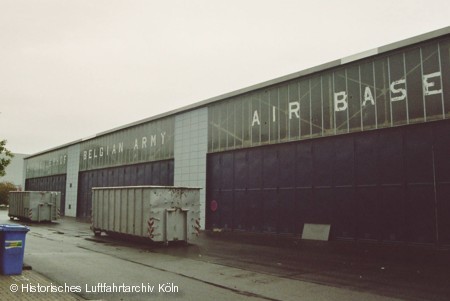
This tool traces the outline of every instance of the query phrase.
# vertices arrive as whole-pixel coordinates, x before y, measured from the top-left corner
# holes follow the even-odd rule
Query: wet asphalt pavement
[[[382,295],[413,300],[449,300],[450,292],[450,252],[446,250],[437,250],[430,248],[395,245],[387,245],[338,241],[330,242],[322,242],[275,239],[259,237],[251,239],[240,236],[223,234],[225,235],[205,235],[209,238],[207,246],[213,245],[213,247],[205,247],[204,250],[216,250],[215,258],[225,259],[224,255],[229,241],[233,240],[236,258],[234,262],[249,266],[258,271],[271,273],[284,277],[340,287],[344,287],[360,291],[371,292]]]
[[[249,233],[217,232],[205,231],[190,247],[185,247],[183,243],[166,248],[160,245],[150,245],[135,241],[103,235],[95,240],[107,243],[124,243],[152,252],[209,262],[255,272],[273,275],[280,277],[316,283],[407,300],[450,300],[450,249],[439,249],[429,246],[385,245],[387,244],[347,241],[336,241],[324,242],[299,240],[289,236],[280,236],[269,234]]]
[[[406,300],[449,300],[450,292],[450,250],[425,246],[390,245],[349,241],[332,241],[328,242],[304,241],[288,236],[254,233],[205,231],[190,246],[183,243],[173,243],[168,247],[163,245],[104,235],[96,238],[89,229],[89,224],[65,217],[60,223],[30,224],[29,240],[36,243],[35,247],[28,245],[25,261],[29,260],[37,271],[45,274],[50,279],[64,275],[64,267],[55,265],[51,271],[45,264],[51,262],[51,256],[67,256],[57,251],[53,254],[46,255],[43,249],[43,244],[51,246],[51,250],[61,248],[69,256],[84,258],[92,261],[91,265],[104,261],[130,258],[131,262],[142,262],[139,268],[147,272],[153,266],[159,273],[166,271],[165,262],[146,262],[153,260],[171,258],[167,266],[174,265],[174,271],[183,269],[184,262],[194,268],[196,261],[207,269],[211,266],[224,267],[224,274],[218,270],[205,276],[197,290],[203,292],[208,285],[229,280],[233,283],[262,279],[259,275],[267,275],[267,279],[277,279],[296,280],[299,286],[303,283],[323,284],[323,290],[342,289],[346,291],[373,295],[376,300],[394,298]],[[67,278],[75,283],[84,281],[81,274],[79,279],[74,275]],[[232,277],[226,274],[225,267],[239,270],[233,270]],[[102,274],[101,270],[95,270],[99,278]],[[75,257],[73,268],[79,265]],[[151,253],[155,256],[145,256]],[[63,264],[68,265],[69,260]],[[242,291],[237,292],[242,296]]]

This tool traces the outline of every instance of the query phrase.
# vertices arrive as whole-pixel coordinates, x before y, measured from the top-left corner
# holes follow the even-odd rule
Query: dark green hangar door
[[[331,239],[346,239],[369,240],[384,242],[396,241],[425,244],[450,245],[450,120],[440,121],[344,135],[208,154],[208,161],[206,219],[207,227],[260,232],[301,234],[304,223],[331,224]]]
[[[78,194],[77,217],[84,218],[89,218],[91,215],[92,201],[92,187],[99,187],[131,186],[146,185],[152,185],[173,186],[174,180],[174,160],[163,160],[161,161],[152,162],[109,168],[86,171],[79,173]]]
[[[60,215],[65,216],[65,201],[66,181],[66,177],[65,173],[60,175],[56,175],[44,177],[32,178],[26,179],[25,186],[25,191],[57,191],[61,193]]]

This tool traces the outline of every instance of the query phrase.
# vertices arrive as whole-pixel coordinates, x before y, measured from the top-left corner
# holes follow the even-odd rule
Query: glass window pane
[[[126,149],[124,148],[124,144],[125,144],[127,139],[126,139],[128,135],[126,135],[125,131],[121,131],[121,132],[116,133],[116,143],[115,148],[116,146],[116,164],[124,164],[124,163],[126,160]],[[155,157],[154,159],[156,159],[156,154]],[[157,147],[153,148],[156,149],[156,148]]]
[[[322,135],[322,106],[321,83],[321,77],[315,77],[310,80],[311,86],[311,127],[313,135]]]
[[[251,98],[252,110],[252,133],[251,131],[252,139],[252,146],[256,146],[260,144],[261,121],[261,108],[259,95],[257,92],[252,94]]]
[[[310,86],[309,79],[304,79],[300,81],[300,114],[301,122],[300,124],[301,138],[310,137],[311,133],[311,107]]]
[[[424,115],[423,96],[421,74],[421,69],[420,50],[421,49],[417,48],[412,50],[405,53],[406,78],[407,90],[408,112],[410,123],[413,122],[423,121]]]
[[[389,57],[388,59],[390,74],[390,96],[392,123],[394,125],[403,124],[407,123],[407,97],[405,74],[404,69],[405,67],[403,57],[403,52]]]
[[[266,90],[260,92],[261,101],[260,106],[261,104],[261,110],[260,114],[261,120],[261,143],[265,143],[269,142],[270,120],[270,111],[269,92]]]
[[[242,107],[243,117],[243,147],[247,147],[251,146],[251,128],[252,120],[251,103],[251,99],[249,95],[248,94],[243,97]]]
[[[449,119],[450,115],[450,39],[440,42],[440,48],[441,68],[442,76],[441,80],[443,84],[443,88],[444,108],[445,114]]]
[[[243,131],[243,119],[242,102],[242,98],[240,97],[234,101],[235,119],[235,145],[237,148],[242,147],[243,141],[242,135]]]
[[[270,142],[273,143],[277,143],[279,140],[279,109],[278,92],[278,88],[273,88],[269,90],[270,112]]]
[[[377,120],[377,127],[379,128],[386,127],[390,126],[390,110],[389,87],[389,79],[387,63],[387,58],[382,58],[375,61],[375,87],[376,87],[374,96],[376,100]]]
[[[322,76],[322,81],[323,113],[323,121],[324,135],[329,135],[334,134],[334,120],[333,97],[333,92],[332,73],[327,73]]]
[[[278,87],[279,93],[279,129],[280,141],[286,141],[288,136],[288,101],[287,94],[288,90],[286,85],[285,85]]]
[[[347,78],[348,100],[349,129],[353,132],[356,131],[361,131],[361,88],[359,76],[359,66],[352,66],[347,69]]]
[[[360,65],[361,97],[360,95],[361,103],[362,125],[364,130],[372,129],[375,128],[376,122],[376,109],[375,96],[374,75],[373,62],[367,62]]]
[[[300,133],[300,104],[299,100],[298,81],[294,81],[289,84],[288,89],[289,109],[288,113],[289,123],[289,140],[298,140]]]
[[[227,145],[227,131],[226,133],[227,125],[227,105],[224,101],[220,104],[219,115],[220,113],[219,132],[219,149],[222,151],[226,149]]]
[[[229,149],[233,149],[235,145],[235,117],[234,104],[235,100],[233,99],[227,103],[227,148]]]
[[[345,69],[341,69],[334,72],[334,85],[333,106],[335,117],[335,123],[336,133],[348,133],[348,93],[346,85],[347,85],[346,80],[346,73]]]
[[[427,120],[431,120],[442,119],[442,97],[441,76],[439,62],[438,49],[437,44],[433,44],[422,47],[423,73],[424,87],[425,107],[426,114]],[[427,84],[425,85],[425,80]]]

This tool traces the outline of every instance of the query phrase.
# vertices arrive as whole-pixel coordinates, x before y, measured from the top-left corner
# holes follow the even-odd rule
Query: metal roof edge
[[[69,147],[69,146],[74,145],[82,141],[82,139],[80,139],[70,142],[51,148],[39,152],[32,154],[28,155],[23,159],[29,159],[43,154],[58,150]]]
[[[408,46],[450,34],[450,26],[436,30],[410,38],[365,51],[326,63],[306,69],[283,76],[257,84],[250,86],[224,94],[204,100],[204,101],[190,105],[194,106],[201,103],[202,106],[213,102],[223,100],[238,95],[264,88],[300,77],[309,75],[346,64],[359,60]]]
[[[105,131],[96,134],[83,139],[81,141],[85,141],[120,130],[128,128],[142,124],[174,115],[180,113],[186,112],[206,106],[212,103],[236,96],[267,87],[293,79],[310,74],[338,66],[340,65],[340,60],[336,60],[324,64],[293,73],[280,77],[260,83],[243,88],[230,92],[213,97],[197,102],[163,113],[127,124]]]
[[[378,50],[379,54],[380,54],[405,47],[425,41],[440,37],[445,35],[450,34],[450,26],[449,26],[429,32],[416,36],[409,38],[396,42],[379,47],[378,46]]]

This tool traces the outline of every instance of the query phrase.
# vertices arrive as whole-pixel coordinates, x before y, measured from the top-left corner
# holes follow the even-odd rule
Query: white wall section
[[[205,210],[206,176],[207,135],[208,112],[207,108],[202,108],[177,115],[175,121],[175,132],[174,155],[175,159],[174,166],[174,186],[197,187],[202,188],[200,194],[201,228],[205,229]]]

